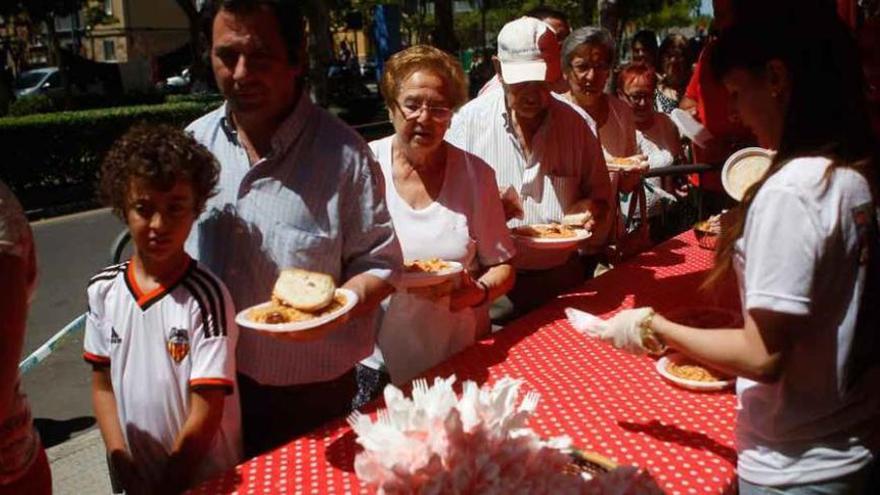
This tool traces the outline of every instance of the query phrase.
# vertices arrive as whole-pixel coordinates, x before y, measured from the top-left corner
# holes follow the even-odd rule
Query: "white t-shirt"
[[[677,128],[670,118],[666,114],[655,112],[653,120],[650,126],[642,130],[636,129],[636,140],[640,153],[647,156],[650,169],[664,168],[673,165],[681,149],[681,139]]]
[[[853,170],[838,167],[827,182],[823,178],[831,161],[813,157],[793,159],[763,185],[748,213],[743,236],[737,241],[735,263],[746,310],[764,309],[787,314],[807,316],[807,327],[790,330],[797,333],[778,382],[763,384],[744,379],[736,381],[740,407],[737,430],[739,476],[752,483],[772,486],[823,481],[852,473],[872,461],[871,446],[867,443],[880,424],[880,368],[870,369],[851,390],[845,390],[843,376],[856,330],[856,318],[866,280],[866,245],[870,222],[876,222],[876,212],[866,180]],[[862,328],[858,332],[879,330]]]
[[[437,258],[460,262],[475,277],[480,268],[505,263],[513,257],[514,249],[505,221],[493,170],[482,159],[447,143],[446,173],[440,193],[434,202],[422,209],[414,209],[400,197],[394,184],[392,166],[392,136],[369,143],[376,155],[385,179],[385,198],[405,260]],[[391,296],[382,321],[377,341],[393,383],[405,383],[427,369],[473,343],[477,329],[488,329],[488,302],[480,307],[450,312],[448,297],[433,301],[400,291]]]
[[[681,142],[677,127],[666,114],[655,112],[651,126],[643,130],[636,129],[636,137],[639,153],[647,156],[649,167],[652,170],[673,166],[681,148]],[[662,181],[660,177],[645,178],[646,188],[647,214],[650,218],[662,212],[661,205],[662,200],[668,203],[676,201],[675,196],[665,191],[662,187]]]
[[[197,387],[221,387],[228,390],[220,428],[196,476],[196,481],[235,466],[242,457],[239,401],[235,379],[235,349],[239,330],[234,321],[234,307],[225,285],[196,261],[191,262],[176,284],[144,294],[138,287],[129,262],[106,268],[91,279],[88,288],[88,311],[84,344],[84,359],[94,365],[109,366],[119,419],[130,453],[142,475],[151,482],[158,482],[164,473],[167,460],[190,412],[190,391]]]

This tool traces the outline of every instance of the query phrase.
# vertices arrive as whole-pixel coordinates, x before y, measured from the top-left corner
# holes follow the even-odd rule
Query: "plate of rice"
[[[735,379],[701,364],[679,353],[671,353],[659,359],[656,363],[656,370],[661,376],[675,385],[689,390],[700,391],[719,391],[734,386]]]

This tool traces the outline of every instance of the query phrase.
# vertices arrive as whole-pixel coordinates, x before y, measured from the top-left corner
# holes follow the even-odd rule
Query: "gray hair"
[[[598,45],[605,48],[608,58],[609,66],[613,66],[616,50],[615,41],[608,30],[602,27],[586,26],[575,30],[566,38],[562,48],[563,68],[570,68],[571,61],[574,51],[580,46],[586,44]]]

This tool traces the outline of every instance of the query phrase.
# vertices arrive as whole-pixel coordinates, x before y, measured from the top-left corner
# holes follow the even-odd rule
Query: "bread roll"
[[[561,223],[565,225],[574,226],[582,226],[592,218],[592,214],[588,207],[592,205],[591,199],[586,198],[580,200],[569,207]]]
[[[322,309],[332,302],[336,288],[334,280],[330,275],[294,268],[283,269],[273,288],[273,296],[285,304],[295,309],[310,312]]]

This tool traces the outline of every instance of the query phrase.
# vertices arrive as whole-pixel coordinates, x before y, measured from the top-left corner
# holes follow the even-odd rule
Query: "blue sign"
[[[375,7],[373,18],[373,35],[377,49],[376,54],[376,74],[377,80],[380,79],[384,68],[384,62],[393,54],[401,50],[401,15],[400,8],[395,5],[379,5]]]

